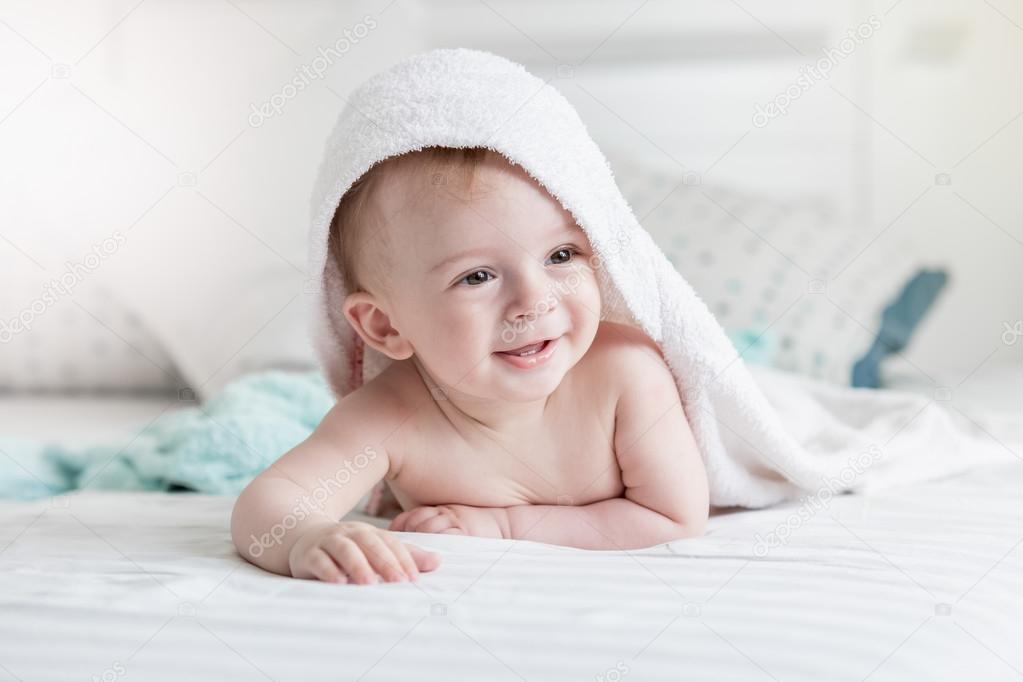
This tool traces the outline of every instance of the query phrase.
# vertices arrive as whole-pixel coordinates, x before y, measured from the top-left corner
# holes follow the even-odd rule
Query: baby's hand
[[[353,521],[336,523],[313,527],[296,541],[289,554],[289,564],[292,576],[296,578],[314,578],[327,582],[366,584],[377,583],[376,573],[390,582],[418,579],[420,570],[428,572],[436,569],[440,562],[439,554],[401,542],[389,531],[364,522]]]
[[[389,530],[413,532],[459,534],[502,539],[506,537],[507,519],[506,510],[502,508],[476,507],[466,505],[452,504],[451,505],[423,506],[402,512],[395,517],[389,526]]]

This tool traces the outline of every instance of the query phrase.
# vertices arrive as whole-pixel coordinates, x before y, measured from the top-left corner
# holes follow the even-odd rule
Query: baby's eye
[[[552,254],[552,258],[555,259],[555,264],[561,264],[566,262],[571,259],[572,255],[577,254],[579,252],[570,247],[565,247],[557,250]],[[561,260],[557,259],[561,258]]]
[[[460,282],[465,282],[472,286],[484,283],[490,279],[485,279],[481,280],[475,276],[480,275],[485,275],[490,278],[490,274],[486,271],[480,270],[481,271],[476,271],[461,279]]]

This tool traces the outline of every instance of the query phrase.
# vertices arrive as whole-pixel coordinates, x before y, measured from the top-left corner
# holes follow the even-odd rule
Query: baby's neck
[[[531,402],[512,402],[467,396],[456,391],[440,389],[418,361],[412,358],[411,363],[437,406],[455,428],[465,435],[474,434],[482,430],[493,436],[514,442],[526,434],[533,433],[543,423],[545,414],[553,394]]]

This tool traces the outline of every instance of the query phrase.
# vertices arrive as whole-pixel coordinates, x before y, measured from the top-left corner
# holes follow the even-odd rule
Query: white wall
[[[870,197],[872,231],[882,234],[871,248],[890,249],[899,236],[908,236],[924,260],[952,266],[952,283],[933,314],[920,329],[921,342],[908,356],[924,371],[950,365],[971,369],[981,363],[995,364],[1023,360],[1023,337],[1011,347],[1001,341],[1006,325],[1023,327],[1023,143],[1023,9],[1015,2],[918,2],[904,0],[885,15],[886,28],[872,41],[870,97],[864,106],[871,111]],[[947,174],[950,184],[936,184],[938,174]]]

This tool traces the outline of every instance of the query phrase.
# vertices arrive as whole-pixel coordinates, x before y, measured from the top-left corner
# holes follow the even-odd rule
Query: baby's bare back
[[[364,388],[402,396],[400,401],[386,401],[394,427],[383,444],[392,463],[386,481],[404,510],[431,505],[459,504],[483,507],[504,507],[526,504],[559,504],[582,505],[622,495],[624,488],[614,449],[615,409],[620,378],[610,365],[602,336],[615,332],[603,322],[588,352],[568,373],[549,400],[542,419],[533,428],[517,430],[513,437],[506,437],[478,426],[453,425],[412,364],[393,363]]]

